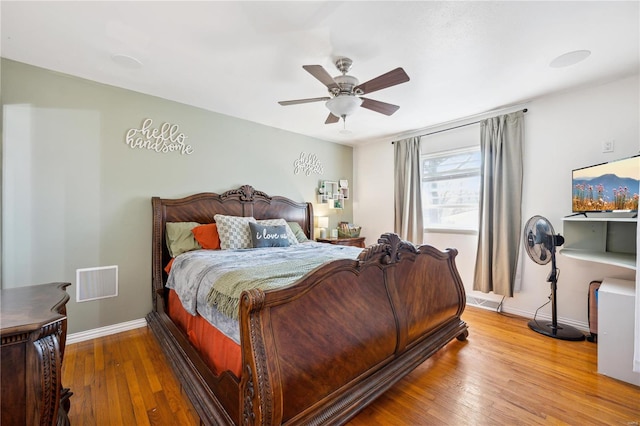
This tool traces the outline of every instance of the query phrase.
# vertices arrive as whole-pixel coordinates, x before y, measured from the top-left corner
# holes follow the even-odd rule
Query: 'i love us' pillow
[[[282,225],[262,225],[255,223],[249,223],[249,227],[251,232],[251,236],[254,248],[273,247],[287,247],[290,245],[287,233],[286,226]]]

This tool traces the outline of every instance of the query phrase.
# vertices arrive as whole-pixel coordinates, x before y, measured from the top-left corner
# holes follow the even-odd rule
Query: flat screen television
[[[640,155],[572,170],[572,211],[576,213],[620,211],[638,211],[638,196],[640,192]]]

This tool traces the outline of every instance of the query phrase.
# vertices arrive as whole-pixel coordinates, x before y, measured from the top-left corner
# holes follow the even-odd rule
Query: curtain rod
[[[448,131],[467,126],[480,123],[480,122],[484,120],[480,120],[468,123],[444,129],[439,130],[424,134],[415,136],[416,137],[420,137],[427,136],[443,132]],[[529,110],[526,108],[521,111],[525,113]],[[390,143],[394,144],[394,140]]]

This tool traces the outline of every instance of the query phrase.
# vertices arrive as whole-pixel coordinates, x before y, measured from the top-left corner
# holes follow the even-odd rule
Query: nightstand
[[[365,237],[357,237],[353,238],[320,238],[316,239],[317,242],[328,243],[336,245],[353,246],[363,248],[365,248]]]

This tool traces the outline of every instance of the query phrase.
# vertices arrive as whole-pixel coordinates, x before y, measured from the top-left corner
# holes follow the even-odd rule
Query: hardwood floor
[[[526,319],[468,307],[463,316],[470,328],[467,342],[453,341],[386,392],[350,422],[348,426],[465,425],[640,425],[640,388],[597,373],[597,345],[587,342],[569,342],[552,339],[528,330]],[[180,388],[151,332],[144,328],[67,346],[64,362],[63,385],[72,389],[70,420],[72,425],[198,425],[198,417]]]
[[[499,314],[475,308],[466,308],[463,318],[470,326],[468,340],[463,343],[455,341],[420,366],[358,415],[349,425],[354,426],[377,424],[394,425],[533,425],[539,424],[596,425],[640,425],[640,388],[597,373],[597,345],[592,343],[562,341],[543,336],[528,329],[527,319]]]
[[[199,418],[181,388],[151,331],[147,327],[66,346],[64,358],[62,383],[64,387],[69,387],[73,393],[69,415],[71,425],[199,425]]]

